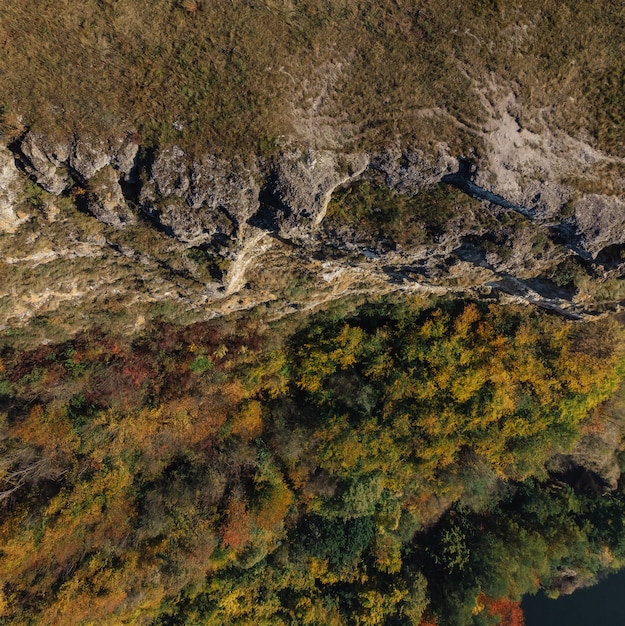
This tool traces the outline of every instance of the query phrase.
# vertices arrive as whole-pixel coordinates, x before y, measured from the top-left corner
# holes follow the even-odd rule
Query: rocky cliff
[[[485,146],[482,157],[453,154],[446,143],[429,146],[392,144],[374,154],[298,146],[265,157],[225,160],[214,155],[189,155],[176,145],[155,149],[141,149],[133,135],[103,143],[84,137],[58,142],[24,129],[1,153],[1,209],[3,237],[5,266],[31,268],[61,264],[64,286],[57,295],[49,283],[30,284],[26,292],[8,276],[2,324],[6,327],[59,307],[62,301],[99,300],[106,283],[114,284],[115,299],[127,302],[171,302],[209,316],[271,302],[276,314],[311,307],[346,294],[369,294],[397,290],[439,292],[468,290],[488,298],[500,295],[553,309],[572,317],[618,308],[625,295],[621,255],[625,248],[625,209],[622,197],[624,160],[601,152],[546,125],[531,131],[520,126],[513,94],[495,99],[491,93],[486,103],[492,113],[476,140]],[[386,195],[386,203],[408,202],[413,209],[402,215],[404,235],[390,233],[388,217],[373,201],[366,216],[334,211],[332,198],[366,183]],[[76,258],[106,259],[120,276],[115,281],[70,261]],[[424,194],[441,187],[448,191],[435,208],[422,210]],[[82,285],[85,271],[92,274],[89,285]],[[72,235],[77,218],[84,225]],[[147,240],[157,237],[156,247]]]

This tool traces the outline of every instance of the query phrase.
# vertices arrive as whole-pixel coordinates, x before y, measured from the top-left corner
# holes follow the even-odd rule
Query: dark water
[[[525,616],[525,626],[625,626],[625,570],[605,579],[593,587],[579,590],[568,596],[563,596],[555,600],[551,600],[541,593],[524,598],[522,605]]]

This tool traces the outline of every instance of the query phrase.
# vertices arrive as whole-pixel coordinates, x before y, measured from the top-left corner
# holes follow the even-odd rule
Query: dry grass
[[[15,126],[15,112],[23,114],[23,122],[52,134],[109,136],[138,131],[147,145],[177,142],[192,150],[229,154],[272,150],[293,134],[292,110],[310,108],[352,132],[339,138],[348,148],[380,145],[396,139],[445,140],[459,151],[476,142],[470,131],[479,127],[484,114],[476,89],[493,78],[516,92],[524,114],[541,108],[549,120],[572,133],[596,141],[598,147],[622,154],[625,143],[623,85],[625,66],[625,8],[612,0],[577,0],[565,3],[555,0],[451,0],[364,1],[346,0],[267,0],[253,3],[227,0],[153,0],[147,4],[129,0],[25,0],[19,3],[0,0],[0,90],[6,126]],[[326,67],[342,68],[326,94],[318,93],[312,78]],[[420,111],[439,107],[453,116],[422,120]],[[468,129],[453,123],[454,117]]]

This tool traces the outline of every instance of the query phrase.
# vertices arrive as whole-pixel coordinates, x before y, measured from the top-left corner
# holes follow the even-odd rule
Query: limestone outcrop
[[[210,245],[217,249],[234,245],[245,237],[247,221],[259,210],[260,183],[261,177],[257,164],[230,163],[209,155],[192,161],[177,145],[157,152],[152,162],[146,168],[146,181],[139,194],[138,202],[144,212],[179,240],[192,245]]]
[[[12,232],[25,218],[16,213],[20,186],[25,185],[14,163],[42,188],[54,196],[72,194],[97,220],[115,228],[152,224],[173,238],[182,251],[196,248],[211,256],[211,281],[206,292],[217,298],[249,289],[247,276],[273,265],[285,276],[287,264],[309,260],[308,278],[313,290],[327,291],[327,276],[340,277],[341,289],[332,290],[335,298],[366,282],[371,293],[377,289],[411,289],[416,285],[431,288],[493,290],[517,301],[532,302],[573,317],[620,306],[625,301],[623,251],[625,247],[625,207],[616,177],[612,194],[586,193],[563,181],[571,160],[585,164],[586,185],[595,165],[611,159],[566,137],[547,132],[544,138],[524,130],[505,107],[498,111],[483,138],[493,153],[473,160],[452,155],[448,146],[390,145],[376,153],[353,152],[294,145],[271,157],[226,160],[210,154],[191,155],[175,144],[154,150],[140,150],[132,135],[102,143],[78,137],[59,142],[27,131],[0,154],[0,214],[4,231]],[[433,240],[407,240],[398,245],[373,232],[362,238],[357,222],[325,228],[326,212],[333,192],[360,179],[379,181],[395,193],[414,198],[422,191],[442,182],[454,185],[480,202],[465,215],[457,214]],[[196,256],[185,257],[185,272],[197,277],[204,276]],[[278,297],[258,279],[263,299]],[[287,242],[291,246],[289,259],[279,259]],[[597,303],[598,284],[606,285]],[[251,306],[256,295],[243,298]],[[326,259],[317,273],[315,262]],[[130,254],[145,259],[142,251]]]
[[[25,216],[20,217],[19,213],[18,204],[20,196],[20,177],[14,163],[14,158],[10,151],[3,146],[0,146],[0,233],[13,233],[25,219]]]

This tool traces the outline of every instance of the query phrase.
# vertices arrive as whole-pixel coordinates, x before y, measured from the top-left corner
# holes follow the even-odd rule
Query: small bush
[[[196,357],[190,366],[191,371],[197,374],[201,374],[205,372],[214,368],[214,365],[212,361],[207,355],[201,355]]]

